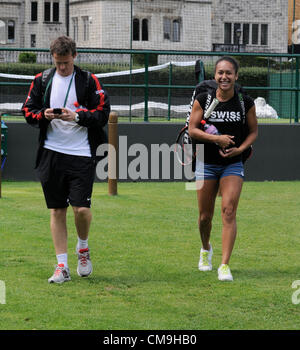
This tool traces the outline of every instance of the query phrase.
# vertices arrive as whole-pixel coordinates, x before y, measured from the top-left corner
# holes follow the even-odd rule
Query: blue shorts
[[[200,180],[211,179],[218,180],[226,176],[238,176],[244,179],[244,170],[243,163],[239,162],[227,165],[220,165],[203,163],[203,162],[197,160],[196,165],[196,170],[195,172],[196,180]]]

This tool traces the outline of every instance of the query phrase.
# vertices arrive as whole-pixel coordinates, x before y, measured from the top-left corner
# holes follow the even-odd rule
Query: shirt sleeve
[[[22,107],[22,112],[25,118],[26,122],[32,125],[37,126],[44,116],[44,109],[42,101],[42,73],[40,73],[35,76],[35,79],[31,83],[27,97]]]
[[[195,99],[196,100],[198,101],[200,105],[203,110],[205,109],[205,106],[207,98],[207,93],[201,93],[197,95]]]

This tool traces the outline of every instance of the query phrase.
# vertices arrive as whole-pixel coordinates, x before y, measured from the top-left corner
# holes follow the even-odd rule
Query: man
[[[36,162],[37,174],[41,182],[47,206],[50,210],[50,226],[57,259],[57,264],[53,276],[48,279],[48,283],[62,283],[71,279],[68,265],[67,244],[67,231],[66,216],[68,205],[72,205],[78,238],[76,250],[78,255],[78,261],[77,274],[84,277],[91,274],[92,266],[88,244],[88,237],[92,216],[90,207],[93,183],[95,178],[96,150],[98,146],[106,141],[106,136],[102,128],[107,124],[110,108],[109,99],[95,75],[82,70],[73,63],[77,54],[75,42],[70,37],[62,36],[51,42],[50,50],[55,66],[37,75],[31,84],[28,96],[22,108],[26,121],[31,125],[40,128],[39,145]]]

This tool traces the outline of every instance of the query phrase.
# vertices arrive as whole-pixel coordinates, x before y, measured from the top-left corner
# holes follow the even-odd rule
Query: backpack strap
[[[204,80],[195,87],[190,103],[189,108],[186,119],[186,124],[184,125],[188,126],[189,124],[189,122],[190,116],[195,99],[198,94],[202,93],[207,92],[212,95],[216,91],[217,85],[218,84],[214,81],[216,80]]]
[[[244,93],[240,92],[238,94],[241,107],[242,111],[242,124],[245,125],[246,121],[245,103],[244,102],[243,94]]]
[[[85,100],[87,104],[88,99],[89,85],[91,74],[92,73],[88,71],[84,71],[85,75],[86,73],[85,84]]]
[[[185,126],[188,127],[191,113],[193,105],[195,100],[196,94],[196,89],[195,89],[192,96],[189,106],[188,112],[187,114]]]
[[[239,100],[241,105],[242,111],[242,119],[243,117],[242,124],[242,136],[244,140],[247,136],[249,132],[248,126],[246,122],[246,116],[244,99],[244,95],[246,94],[245,90],[243,90],[242,87],[239,93],[238,92]],[[242,154],[242,162],[244,163],[252,156],[253,152],[253,147],[252,145],[246,149]]]
[[[50,68],[44,71],[43,70],[42,77],[42,84],[43,102],[45,106],[46,101],[47,93],[51,85],[53,78],[53,73],[55,69],[56,68]]]

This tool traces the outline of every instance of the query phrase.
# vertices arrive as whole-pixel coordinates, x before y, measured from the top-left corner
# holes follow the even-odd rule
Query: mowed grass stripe
[[[211,241],[214,249],[213,272],[201,273],[197,268],[200,246],[197,224],[198,214],[195,191],[185,191],[184,183],[119,183],[119,196],[108,196],[107,183],[95,183],[92,201],[93,219],[89,241],[94,271],[89,278],[80,278],[76,273],[77,258],[75,254],[76,238],[72,209],[68,210],[69,246],[69,263],[72,281],[61,285],[49,285],[47,280],[53,272],[56,261],[49,226],[49,213],[45,206],[39,182],[3,182],[0,204],[0,235],[1,239],[0,276],[6,287],[6,304],[0,304],[1,330],[13,329],[97,329],[102,330],[125,329],[212,329],[299,329],[299,305],[292,304],[292,282],[300,278],[300,266],[299,253],[300,241],[299,228],[300,182],[245,182],[238,211],[238,235],[230,265],[234,279],[234,283],[223,283],[217,280],[217,268],[221,260],[221,234],[220,197],[217,198]]]

